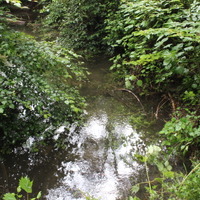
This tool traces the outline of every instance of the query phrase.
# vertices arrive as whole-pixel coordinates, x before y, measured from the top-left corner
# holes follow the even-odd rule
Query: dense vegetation
[[[169,99],[174,112],[174,116],[171,122],[167,123],[162,133],[166,134],[168,140],[168,144],[173,145],[179,144],[182,150],[192,144],[199,144],[200,128],[199,130],[200,88],[200,73],[199,69],[200,63],[199,57],[200,43],[200,37],[199,33],[200,23],[200,3],[197,1],[184,1],[176,0],[158,1],[154,0],[150,1],[145,0],[141,1],[122,1],[117,12],[111,13],[107,21],[107,36],[105,40],[115,48],[121,49],[121,52],[113,58],[113,66],[110,68],[115,71],[118,77],[124,80],[125,86],[127,89],[139,91],[140,95],[151,95],[157,93],[166,95],[163,97]]]
[[[160,160],[155,163],[162,175],[161,180],[153,180],[161,184],[161,189],[156,189],[149,184],[148,190],[150,199],[187,199],[197,199],[200,195],[198,191],[199,179],[199,167],[198,162],[199,158],[200,136],[200,73],[199,69],[200,65],[199,55],[200,49],[200,37],[199,33],[200,27],[200,1],[168,0],[150,0],[152,1],[144,0],[140,1],[136,0],[126,0],[121,2],[120,6],[116,12],[110,14],[106,21],[107,24],[106,28],[107,32],[106,41],[110,45],[117,51],[113,58],[113,65],[111,68],[115,73],[117,78],[124,80],[124,84],[126,88],[142,95],[151,95],[160,94],[160,102],[157,107],[158,111],[166,101],[170,102],[172,110],[171,120],[167,122],[161,132],[165,137],[163,144],[168,147],[168,154],[179,154],[184,153],[188,158],[196,161],[194,170],[184,184],[180,180],[183,175],[176,175],[172,172],[170,167],[165,166],[165,162],[161,163],[162,158],[157,155],[155,157]],[[164,183],[170,178],[174,184],[168,183]]]
[[[98,1],[94,0],[76,0],[78,1],[70,0],[59,0],[51,2],[45,0],[43,3],[43,7],[42,12],[45,17],[41,20],[44,28],[45,34],[47,30],[51,33],[45,37],[48,39],[53,39],[57,38],[60,43],[66,47],[80,52],[85,57],[93,55],[97,55],[98,53],[103,51],[107,51],[108,47],[103,39],[106,34],[104,21],[109,12],[113,12],[117,7],[119,3],[118,1],[106,0],[102,0]]]
[[[200,80],[198,72],[199,60],[199,41],[200,39],[198,31],[199,23],[199,14],[195,12],[200,3],[193,2],[190,6],[179,1],[132,1],[128,1],[120,6],[118,11],[109,18],[107,22],[108,24],[107,28],[108,32],[107,41],[115,47],[119,47],[124,50],[114,58],[114,64],[112,68],[124,77],[127,88],[133,89],[135,83],[142,88],[143,93],[151,92],[152,90],[158,92],[170,92],[183,93],[182,95],[183,99],[192,100],[195,95],[199,95],[196,90]],[[175,86],[178,87],[174,90],[173,90]],[[189,94],[191,91],[191,99]]]
[[[1,67],[0,80],[1,85],[0,94],[0,98],[1,102],[0,107],[0,139],[1,151],[4,152],[17,145],[21,145],[29,136],[39,136],[48,137],[52,135],[54,130],[64,123],[69,124],[79,119],[85,103],[71,84],[74,80],[78,81],[85,77],[84,70],[79,64],[77,55],[61,47],[53,42],[38,42],[29,36],[18,32],[12,31],[2,24],[0,26],[1,31],[0,44],[0,63]],[[1,11],[2,16],[5,12]]]
[[[149,163],[157,166],[162,177],[150,181],[147,169],[148,185],[147,190],[149,199],[196,199],[200,198],[199,187],[199,177],[200,117],[200,32],[200,2],[196,0],[187,1],[183,0],[122,0],[118,1],[104,0],[99,1],[91,0],[71,0],[41,1],[42,10],[41,21],[43,25],[43,30],[50,32],[44,38],[51,41],[56,39],[62,46],[57,45],[53,42],[37,42],[33,39],[21,33],[12,32],[1,25],[0,50],[1,74],[1,103],[0,108],[1,125],[0,133],[2,146],[6,140],[10,145],[23,141],[30,135],[37,135],[49,131],[48,127],[54,130],[57,126],[65,121],[71,122],[79,117],[83,102],[76,92],[69,87],[71,77],[80,77],[83,73],[74,61],[77,56],[64,48],[68,48],[81,52],[85,57],[98,53],[109,53],[112,57],[113,64],[111,69],[115,74],[116,79],[122,81],[126,90],[142,95],[160,96],[156,112],[157,119],[162,106],[168,102],[171,107],[171,118],[160,133],[164,136],[162,145],[166,146],[168,155],[175,154],[183,154],[192,161],[191,172],[187,175],[180,173],[175,173],[168,161],[163,159],[160,147],[149,147],[146,156],[136,156],[145,163],[146,169]],[[135,185],[132,193],[137,193],[140,185]],[[130,199],[138,199],[138,197],[130,197]],[[158,183],[156,186],[151,183]]]

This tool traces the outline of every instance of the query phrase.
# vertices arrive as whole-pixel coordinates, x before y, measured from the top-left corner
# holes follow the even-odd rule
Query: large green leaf
[[[33,181],[29,181],[31,180],[27,177],[22,177],[19,182],[19,186],[28,193],[32,193],[32,189]]]
[[[6,193],[3,198],[3,200],[16,200],[15,194],[13,193]]]

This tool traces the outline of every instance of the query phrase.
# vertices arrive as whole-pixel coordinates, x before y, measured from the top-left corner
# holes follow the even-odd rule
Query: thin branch
[[[168,92],[168,96],[169,96],[172,107],[174,113],[176,110],[176,105],[173,99],[171,94]]]
[[[145,111],[144,107],[137,95],[130,90],[123,88],[119,88],[115,90],[117,90],[124,91],[129,93],[133,95],[137,100],[140,104],[143,110],[144,111]]]
[[[151,184],[159,182],[160,181],[153,179],[155,180],[150,180],[143,182],[138,183],[139,185],[143,184],[147,184],[151,183]]]
[[[150,191],[150,195],[152,190],[151,183],[148,171],[147,161],[145,161],[145,165],[146,173],[147,178]]]
[[[166,101],[164,101],[166,99],[166,97],[162,98],[162,100],[159,103],[156,109],[155,115],[156,119],[158,119],[158,114],[160,109],[167,103],[168,99]],[[163,102],[164,101],[164,102]]]
[[[183,180],[180,184],[179,188],[180,187],[181,187],[189,176],[200,167],[200,163],[194,167],[190,172]]]

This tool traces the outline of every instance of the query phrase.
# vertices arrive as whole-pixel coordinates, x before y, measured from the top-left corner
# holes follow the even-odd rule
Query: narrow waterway
[[[83,200],[88,196],[103,200],[125,200],[129,195],[131,185],[145,178],[143,167],[132,158],[135,153],[142,153],[145,147],[144,132],[136,131],[130,122],[130,118],[134,113],[141,110],[140,104],[132,97],[132,104],[131,108],[125,105],[119,95],[113,94],[108,77],[110,63],[106,60],[101,59],[87,65],[88,68],[91,73],[88,83],[84,83],[80,92],[87,99],[86,119],[85,123],[80,129],[75,123],[69,127],[63,126],[58,129],[55,134],[54,140],[47,145],[41,144],[38,148],[34,147],[34,139],[31,137],[23,149],[16,149],[4,162],[4,168],[0,177],[0,185],[4,185],[11,191],[15,191],[18,181],[21,176],[29,176],[34,182],[34,192],[42,191],[43,199],[50,200]]]

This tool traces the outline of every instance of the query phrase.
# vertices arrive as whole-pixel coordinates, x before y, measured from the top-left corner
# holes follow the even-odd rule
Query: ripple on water
[[[130,160],[131,166],[127,164],[128,157],[138,149],[136,145],[138,141],[142,142],[139,135],[131,126],[125,118],[119,121],[113,121],[110,125],[109,117],[106,112],[101,112],[101,114],[89,116],[85,125],[79,133],[79,137],[76,137],[78,145],[77,153],[79,154],[79,158],[74,161],[63,161],[61,169],[64,173],[64,177],[60,181],[59,186],[48,190],[48,195],[45,197],[49,200],[61,199],[64,200],[85,199],[84,196],[89,195],[104,200],[113,200],[122,199],[128,192],[131,186],[130,176],[141,168],[138,163]]]

